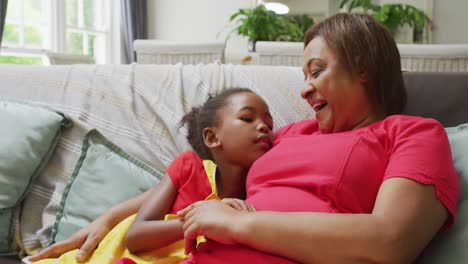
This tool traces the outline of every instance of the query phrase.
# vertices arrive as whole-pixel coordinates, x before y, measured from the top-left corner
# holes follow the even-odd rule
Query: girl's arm
[[[148,196],[138,213],[127,234],[127,248],[133,253],[142,252],[159,248],[167,245],[178,240],[183,239],[183,220],[180,219],[164,221],[164,216],[170,211],[178,192],[170,177],[167,174]]]
[[[197,203],[181,211],[179,215],[185,215],[185,239],[191,240],[200,235],[225,243],[240,243],[262,251],[283,256],[302,263],[411,263],[440,229],[448,217],[448,212],[436,196],[434,187],[430,185],[424,185],[405,178],[393,178],[385,181],[380,188],[374,209],[371,214],[354,214],[261,212],[247,213],[236,211],[218,202],[213,201]]]
[[[129,216],[135,214],[139,209],[148,196],[151,191],[151,189],[134,198],[116,205],[109,209],[99,217],[85,227],[78,231],[69,238],[63,241],[56,243],[51,246],[44,249],[36,255],[32,256],[29,260],[36,261],[47,258],[54,258],[59,256],[68,251],[79,248],[80,250],[76,257],[78,262],[84,262],[110,230],[120,222]]]

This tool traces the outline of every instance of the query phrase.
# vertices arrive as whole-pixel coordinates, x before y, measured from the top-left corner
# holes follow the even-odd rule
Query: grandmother
[[[459,192],[459,186],[444,128],[436,120],[419,117],[400,115],[406,103],[406,94],[401,71],[399,52],[390,32],[370,16],[361,14],[338,14],[315,25],[306,33],[303,70],[306,83],[301,95],[316,112],[315,119],[294,123],[280,129],[276,134],[273,148],[253,164],[249,172],[246,185],[247,201],[258,210],[254,214],[237,211],[219,202],[199,202],[179,213],[186,218],[184,226],[187,251],[193,251],[194,257],[190,263],[375,263],[412,263],[437,232],[453,224]],[[191,241],[199,234],[212,240],[194,250]]]

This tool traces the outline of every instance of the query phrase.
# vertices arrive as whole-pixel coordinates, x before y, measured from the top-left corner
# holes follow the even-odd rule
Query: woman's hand
[[[236,234],[241,231],[242,224],[241,226],[240,220],[247,214],[248,210],[237,210],[232,207],[226,202],[221,202],[217,200],[210,200],[197,202],[178,212],[179,216],[184,217],[184,226],[183,226],[185,242],[185,253],[188,254],[196,251],[196,237],[202,235],[206,237],[217,241],[221,243],[230,244],[236,243]]]
[[[245,202],[245,200],[243,200],[235,198],[225,198],[221,200],[221,202],[226,204],[239,211],[251,212],[255,212],[256,210],[254,206]]]
[[[76,256],[77,262],[84,262],[94,250],[101,241],[109,232],[114,226],[108,218],[104,217],[98,218],[87,226],[78,231],[69,238],[63,241],[54,244],[44,249],[37,254],[29,258],[30,261],[38,261],[47,258],[54,258],[58,257],[64,253],[75,249],[80,248],[79,252]]]

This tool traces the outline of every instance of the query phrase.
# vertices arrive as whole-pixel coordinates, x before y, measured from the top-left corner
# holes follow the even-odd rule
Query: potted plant
[[[248,37],[249,41],[249,51],[255,51],[255,41],[302,41],[305,30],[314,23],[313,19],[305,15],[293,16],[289,16],[279,15],[272,11],[266,9],[264,5],[259,5],[252,9],[241,9],[230,17],[229,22],[237,21],[237,24],[231,33],[236,31],[239,35]]]
[[[412,35],[413,39],[420,40],[423,32],[426,26],[432,26],[432,23],[428,16],[421,10],[411,5],[403,4],[388,4],[378,5],[374,4],[372,0],[343,0],[340,4],[340,8],[344,8],[347,4],[347,11],[350,12],[354,9],[360,8],[365,12],[370,14],[377,20],[383,24],[396,36],[401,28],[406,25],[412,27],[414,31]]]

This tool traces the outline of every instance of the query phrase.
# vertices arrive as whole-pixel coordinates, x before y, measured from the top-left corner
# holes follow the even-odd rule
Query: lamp
[[[281,15],[286,14],[289,12],[289,7],[286,5],[281,3],[275,2],[267,2],[269,3],[264,3],[266,9],[270,10],[276,13]]]

